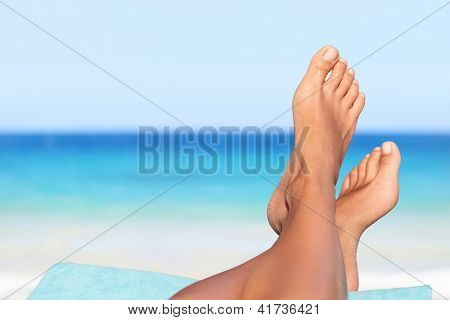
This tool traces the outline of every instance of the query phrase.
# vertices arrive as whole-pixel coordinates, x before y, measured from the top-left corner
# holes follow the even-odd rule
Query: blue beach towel
[[[152,272],[106,267],[68,263],[61,263],[53,266],[46,274],[27,299],[34,300],[160,300],[167,299],[183,288],[197,281],[196,280],[177,276]],[[349,293],[349,300],[431,300],[432,294],[430,286],[421,286],[419,287],[375,290],[354,292]]]

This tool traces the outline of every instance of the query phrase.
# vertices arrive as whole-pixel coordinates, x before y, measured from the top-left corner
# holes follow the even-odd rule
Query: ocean
[[[166,172],[146,174],[139,170],[140,158],[137,134],[0,134],[0,257],[0,293],[5,295],[39,274],[53,264],[70,255],[68,261],[150,270],[201,278],[223,270],[252,257],[271,245],[275,238],[266,220],[266,205],[280,177],[280,172],[265,173],[269,180],[251,172],[243,172],[239,167],[243,152],[239,140],[231,157],[227,158],[225,148],[219,144],[215,172],[205,173],[194,165],[182,175],[171,168]],[[343,163],[340,180],[368,153],[384,141],[391,140],[397,143],[402,153],[402,162],[400,174],[400,199],[396,208],[367,231],[363,238],[358,258],[361,274],[361,288],[387,287],[429,284],[436,290],[435,297],[450,296],[450,135],[400,134],[358,134],[354,138]],[[291,147],[287,144],[271,149],[270,153],[250,152],[249,158],[267,157],[287,160]],[[76,249],[124,217],[124,221],[78,252],[70,256]],[[14,298],[24,298],[37,282],[34,281],[16,294]],[[224,171],[226,158],[234,160],[232,173]]]

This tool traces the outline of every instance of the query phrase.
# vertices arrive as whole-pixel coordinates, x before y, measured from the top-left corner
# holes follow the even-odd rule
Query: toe
[[[343,145],[343,153],[342,157],[344,157],[346,153],[348,147],[356,130],[356,123],[354,123],[351,127],[349,131],[347,133],[344,138]],[[344,158],[340,159],[343,160],[343,159]]]
[[[347,175],[344,180],[342,184],[340,195],[341,196],[345,195],[349,189],[350,185],[350,177],[351,176]]]
[[[349,191],[353,190],[357,184],[358,180],[358,171],[356,166],[351,172],[349,175],[350,175],[350,184]]]
[[[358,118],[364,107],[365,103],[365,94],[361,92],[359,92],[352,106],[349,111],[352,116],[356,119]]]
[[[366,183],[367,183],[373,180],[377,174],[379,168],[381,155],[381,149],[380,147],[376,147],[372,152],[370,155],[367,165],[366,174],[366,180],[365,178]]]
[[[390,141],[383,143],[381,149],[381,166],[391,166],[393,169],[398,170],[399,166],[400,166],[401,158],[400,152],[398,147],[394,142]]]
[[[359,165],[358,166],[358,181],[356,185],[357,188],[363,186],[365,183],[366,174],[367,164],[368,160],[370,155],[366,155],[361,161]]]
[[[326,82],[326,87],[329,89],[334,91],[339,85],[342,80],[343,77],[347,68],[347,61],[343,59],[340,59],[335,65],[329,78]]]
[[[347,93],[351,86],[355,77],[355,73],[353,69],[348,69],[345,73],[343,77],[341,82],[336,90],[336,94],[341,97],[345,96],[346,92]]]
[[[359,93],[359,84],[357,80],[353,80],[353,82],[350,88],[344,97],[342,101],[342,105],[346,108],[350,109],[353,105],[357,98]]]
[[[393,208],[396,204],[398,200],[399,196],[398,179],[398,175],[401,159],[400,150],[394,142],[389,141],[383,143],[381,148],[381,152],[380,167],[377,176],[386,186],[387,190],[389,190],[389,208]]]
[[[316,53],[313,57],[307,72],[304,78],[314,83],[322,85],[327,75],[332,69],[335,65],[339,59],[339,53],[337,49],[331,46],[325,46]]]

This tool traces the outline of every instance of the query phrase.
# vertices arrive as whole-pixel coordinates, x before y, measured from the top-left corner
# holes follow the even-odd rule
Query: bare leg
[[[250,275],[242,296],[243,299],[344,299],[347,295],[345,272],[337,228],[334,223],[334,215],[335,205],[333,175],[330,179],[323,181],[302,181],[299,186],[292,188],[292,194],[299,194],[296,204],[292,203],[292,209],[284,230],[277,241],[266,256],[262,257]]]
[[[258,263],[261,257],[267,253],[265,252],[256,257],[238,266],[195,283],[183,289],[174,295],[171,299],[179,299],[183,300],[187,299],[192,300],[198,299],[202,300],[204,299],[213,300],[236,300],[240,297],[252,271]]]

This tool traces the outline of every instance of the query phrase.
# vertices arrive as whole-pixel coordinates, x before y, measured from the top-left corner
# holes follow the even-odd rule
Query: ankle
[[[308,174],[304,175],[299,175],[292,180],[286,192],[296,197],[304,197],[306,192],[312,193],[315,192],[329,192],[334,194],[335,189],[334,180],[330,177],[312,175]]]
[[[338,199],[336,202],[336,222],[339,228],[340,237],[346,239],[351,245],[356,247],[362,234],[365,230],[356,219],[355,215],[349,215],[348,213],[353,211],[352,204],[351,202],[345,201],[347,199]]]
[[[334,195],[335,197],[335,187],[333,181],[329,179],[317,179],[312,176],[304,176],[302,177],[298,177],[293,181],[291,183],[286,192],[286,198],[290,214],[294,214],[297,212],[301,211],[304,206],[316,208],[318,210],[328,212],[332,212],[332,216],[330,216],[334,222],[335,216],[335,211],[327,207],[322,209],[324,205],[326,206],[327,201],[322,201],[327,198],[330,199],[330,203],[335,204]]]

